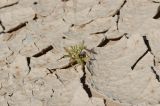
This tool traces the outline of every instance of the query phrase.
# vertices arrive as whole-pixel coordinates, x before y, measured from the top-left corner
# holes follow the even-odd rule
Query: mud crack
[[[122,37],[127,35],[127,33],[124,33],[123,35],[117,38],[109,39],[107,37],[103,38],[99,44],[98,43],[97,47],[103,47],[107,45],[110,41],[117,41],[121,39]]]
[[[10,4],[6,5],[2,7],[0,7],[0,9],[1,9],[13,6],[18,4],[19,2],[17,0],[17,2]]]
[[[0,24],[3,30],[5,30],[5,26],[3,24],[1,20],[0,23]]]
[[[143,39],[145,44],[147,48],[146,52],[141,55],[143,56],[140,56],[137,60],[131,67],[131,68],[133,71],[135,67],[142,58],[149,52],[151,52],[152,55],[152,53],[151,48],[148,40],[146,36],[143,36]]]
[[[21,29],[27,25],[28,21],[25,21],[21,23],[13,28],[12,28],[5,32],[8,33],[12,33],[17,31]],[[34,20],[36,21],[38,18],[36,13],[33,19]],[[3,28],[4,31],[5,29],[5,28],[2,23],[1,21],[0,24]]]
[[[109,39],[108,40],[106,36],[105,38],[103,38],[101,42],[96,46],[99,47],[103,47],[108,44],[110,40]]]
[[[17,26],[13,28],[8,31],[7,32],[7,33],[11,33],[16,31],[24,27],[25,27],[28,22],[23,22],[25,23],[22,23]]]
[[[117,15],[116,26],[117,26],[117,30],[119,30],[118,24],[119,24],[120,15],[120,11],[126,3],[127,1],[128,0],[124,0],[123,4],[121,5],[119,9],[115,12],[116,13],[111,16],[114,17]]]
[[[138,63],[148,52],[148,49],[143,55],[139,57],[137,61],[131,66],[131,68],[133,71],[135,67]]]
[[[146,36],[143,36],[143,38],[144,42],[148,49],[148,51],[152,52],[150,51],[152,51],[150,46],[149,41]]]
[[[151,66],[151,68],[153,72],[154,73],[156,78],[159,83],[160,81],[160,76],[159,76],[154,68],[154,67]]]
[[[113,17],[119,13],[122,8],[123,8],[127,1],[128,0],[124,0],[124,2],[122,4],[118,10],[117,8],[117,11],[111,16]]]
[[[81,82],[83,86],[83,88],[86,92],[89,98],[91,98],[92,97],[92,93],[90,88],[89,87],[86,83],[86,76],[85,67],[83,67],[83,75],[80,79]]]
[[[70,0],[61,0],[62,2],[66,2]]]
[[[157,10],[157,12],[153,18],[153,19],[157,19],[160,18],[160,5]]]
[[[106,30],[93,33],[89,34],[91,35],[100,34],[104,34],[110,30],[108,29]]]
[[[27,63],[28,69],[29,67],[28,74],[29,74],[31,70],[30,62],[31,64],[30,60],[31,62],[31,57],[26,57]]]
[[[104,105],[105,106],[107,106],[106,99],[103,99]]]
[[[120,11],[118,11],[116,15],[117,15],[116,26],[117,26],[117,30],[119,30],[119,24],[118,26],[120,17]]]
[[[38,20],[38,17],[36,13],[33,19],[34,21]]]
[[[43,49],[39,52],[33,55],[32,57],[36,57],[36,58],[41,56],[45,54],[54,48],[52,47],[54,46],[50,45],[49,46]]]
[[[154,3],[160,3],[159,1],[151,1]]]
[[[49,74],[53,74],[53,72],[54,72],[58,69],[67,69],[72,67],[76,65],[78,63],[76,61],[72,61],[67,64],[58,68],[55,68],[51,69],[47,68],[47,70],[51,73]]]
[[[60,77],[56,72],[55,74],[56,78],[63,84],[63,82]]]

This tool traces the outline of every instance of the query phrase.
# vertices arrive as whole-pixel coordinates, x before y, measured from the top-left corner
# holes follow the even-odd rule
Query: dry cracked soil
[[[0,0],[0,106],[160,106],[160,24],[160,0]],[[83,41],[88,48],[93,50],[97,53],[93,55],[94,59],[86,63],[86,66],[82,69],[80,65],[68,68],[58,69],[52,71],[49,69],[54,69],[65,65],[69,62],[68,58],[59,59],[66,54],[64,47],[68,47],[76,44]]]

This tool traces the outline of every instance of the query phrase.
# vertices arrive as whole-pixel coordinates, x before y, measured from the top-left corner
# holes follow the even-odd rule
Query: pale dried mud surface
[[[0,0],[0,106],[160,106],[160,22],[160,0]],[[82,70],[81,66],[72,67],[65,69],[59,69],[53,72],[48,69],[51,69],[61,67],[67,64],[69,60],[67,59],[58,60],[65,54],[64,47],[68,47],[75,44],[84,41],[88,49],[93,49],[97,53],[93,55],[94,59],[86,64],[85,70]]]

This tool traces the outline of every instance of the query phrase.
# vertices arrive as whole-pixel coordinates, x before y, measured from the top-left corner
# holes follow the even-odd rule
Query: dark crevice
[[[120,15],[120,11],[122,7],[126,4],[127,0],[125,0],[123,4],[121,6],[112,17],[115,17],[117,14],[116,26],[117,26],[117,30],[119,30],[118,24],[119,24]]]
[[[31,57],[26,57],[27,63],[29,70],[28,74],[31,70],[30,64],[31,62]]]
[[[49,46],[43,49],[39,52],[33,55],[32,57],[36,57],[36,58],[41,56],[45,54],[54,48],[53,47],[52,45]]]
[[[13,96],[13,93],[12,93],[7,96],[11,97]]]
[[[0,25],[1,25],[3,30],[5,30],[5,26],[3,25],[2,21],[0,21]]]
[[[91,20],[88,22],[80,25],[80,28],[83,28],[87,25],[93,22],[95,20]]]
[[[117,16],[118,11],[119,13],[120,11],[126,3],[127,1],[128,0],[124,0],[123,4],[121,5],[119,9],[115,12],[116,13],[112,15],[113,18],[116,14]]]
[[[13,28],[8,31],[7,32],[7,33],[11,33],[16,31],[24,27],[25,27],[28,22],[23,22],[25,23],[22,23],[17,26]]]
[[[160,82],[160,77],[159,76],[153,67],[151,65],[151,68],[156,77],[157,81]]]
[[[147,47],[149,52],[154,56],[153,59],[153,65],[156,66],[155,56],[153,52],[152,51],[149,41],[146,36],[143,36],[144,42],[145,43]]]
[[[64,36],[62,36],[62,39],[66,39],[66,37]]]
[[[143,36],[143,39],[145,44],[147,48],[147,51],[140,57],[139,58],[133,65],[134,66],[131,66],[132,71],[133,70],[139,61],[149,52],[151,52],[152,53],[150,45],[148,40],[146,36]]]
[[[111,38],[108,40],[113,41],[117,41],[121,39],[121,38],[127,34],[128,33],[124,33],[122,36],[115,38]]]
[[[96,46],[98,47],[103,47],[107,45],[110,41],[117,41],[121,39],[122,37],[127,35],[127,33],[126,33],[121,36],[116,38],[108,39],[107,37],[103,38],[101,42]]]
[[[145,43],[148,49],[148,51],[152,52],[150,51],[152,51],[148,40],[146,36],[143,36],[144,43]]]
[[[56,68],[55,70],[47,68],[47,70],[50,72],[46,74],[48,75],[49,74],[53,74],[54,71],[56,71]]]
[[[126,39],[129,39],[129,35],[128,37],[126,32],[124,35]]]
[[[70,62],[67,64],[58,68],[55,68],[51,69],[47,68],[47,69],[50,73],[47,74],[54,74],[52,73],[58,70],[56,69],[67,69],[72,67],[76,65],[77,63],[77,61],[72,61],[74,62]],[[63,57],[62,56],[62,58],[63,58]]]
[[[156,66],[155,56],[154,55],[153,61],[153,65]]]
[[[157,12],[153,18],[153,19],[157,19],[160,18],[160,5],[157,10]]]
[[[54,93],[56,92],[52,89],[52,94],[49,96],[52,98]]]
[[[83,68],[83,75],[80,79],[81,82],[83,86],[83,88],[86,92],[87,93],[89,98],[93,97],[92,96],[92,93],[89,87],[86,83],[86,78],[85,65]]]
[[[0,33],[0,34],[4,34],[6,32],[3,31],[1,32]]]
[[[37,5],[39,3],[37,2],[33,2],[34,5]]]
[[[63,82],[59,76],[59,75],[55,73],[56,78],[63,84]]]
[[[66,2],[70,0],[61,0],[62,2]]]
[[[134,69],[137,64],[148,52],[148,49],[143,55],[139,57],[137,61],[131,66],[131,69],[134,70]]]
[[[75,60],[74,62],[70,62],[66,65],[59,68],[57,69],[67,69],[76,65],[77,63]]]
[[[39,50],[38,51],[40,50],[36,43],[34,42],[35,47]]]
[[[38,18],[37,14],[34,15],[36,16],[32,19],[36,21]]]
[[[117,14],[117,21],[116,19],[117,30],[119,30],[118,24],[119,24],[120,15],[120,11],[118,11]]]
[[[52,88],[52,93],[54,93],[55,92]]]
[[[156,1],[151,1],[154,3],[160,3],[160,2]]]
[[[14,2],[16,3],[9,4],[2,7],[0,7],[0,9],[6,8],[12,6],[16,5],[20,2]]]
[[[104,33],[108,32],[109,29],[106,30],[98,32],[92,33],[89,35],[100,34],[106,34]]]
[[[71,24],[70,28],[71,27],[74,27],[75,25],[76,24]]]
[[[104,105],[105,106],[107,106],[106,99],[103,99]]]
[[[101,42],[96,46],[98,47],[103,47],[108,44],[110,40],[105,37],[106,38],[103,38]]]

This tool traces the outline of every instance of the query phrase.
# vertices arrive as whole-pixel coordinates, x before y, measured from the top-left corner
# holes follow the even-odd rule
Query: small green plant
[[[46,68],[51,72],[49,73],[52,73],[58,69],[66,69],[71,67],[77,64],[81,65],[82,67],[82,69],[84,69],[87,62],[88,63],[87,67],[90,73],[92,73],[90,69],[90,65],[93,63],[91,61],[95,60],[89,56],[92,56],[90,55],[91,53],[96,54],[97,54],[92,48],[91,50],[87,49],[88,48],[84,45],[84,41],[81,43],[77,44],[73,46],[68,47],[64,47],[64,51],[65,50],[67,54],[60,58],[59,60],[63,58],[70,58],[69,63],[65,65],[58,68],[50,69]]]
[[[63,56],[65,57],[69,57],[70,58],[70,62],[76,62],[76,63],[81,65],[85,65],[86,62],[90,60],[90,58],[86,51],[87,49],[85,45],[84,46],[84,42],[81,43],[73,46],[71,46],[67,48],[66,47],[64,48],[67,53],[68,54]]]

